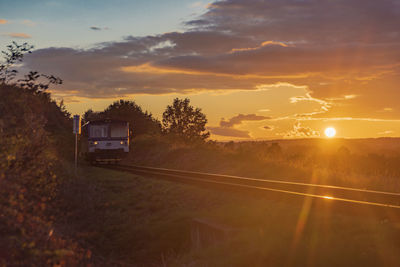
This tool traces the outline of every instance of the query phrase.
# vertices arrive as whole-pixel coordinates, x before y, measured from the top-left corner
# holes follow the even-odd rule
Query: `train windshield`
[[[126,123],[114,123],[112,124],[111,125],[111,136],[112,138],[121,137],[127,137],[128,135],[128,128]]]
[[[103,138],[109,137],[108,136],[108,130],[109,126],[107,125],[91,125],[90,128],[90,137]]]

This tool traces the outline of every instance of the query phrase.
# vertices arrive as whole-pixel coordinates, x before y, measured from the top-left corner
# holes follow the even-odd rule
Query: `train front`
[[[107,120],[89,121],[88,128],[88,160],[91,162],[116,162],[120,161],[123,157],[127,155],[129,151],[129,123],[125,121]]]

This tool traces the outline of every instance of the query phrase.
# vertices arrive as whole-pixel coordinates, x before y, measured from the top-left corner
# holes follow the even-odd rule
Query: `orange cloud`
[[[0,19],[0,24],[4,24],[8,23],[8,21],[4,19]]]
[[[37,23],[28,19],[24,20],[20,23],[22,24],[30,27],[33,27],[37,25]]]
[[[123,72],[138,73],[161,74],[169,74],[192,75],[207,75],[223,77],[227,77],[235,79],[269,79],[290,78],[294,79],[299,78],[305,78],[310,75],[307,73],[303,73],[292,75],[271,75],[245,74],[233,74],[225,73],[213,72],[198,70],[190,70],[183,68],[173,68],[153,66],[149,63],[146,63],[141,65],[135,66],[125,66],[120,68]],[[281,84],[286,84],[285,82]]]
[[[288,45],[282,42],[270,41],[266,41],[262,43],[261,44],[259,47],[249,48],[234,48],[228,53],[233,53],[237,52],[246,51],[256,50],[269,45],[276,45],[284,47],[288,47]]]
[[[290,138],[307,137],[318,137],[320,136],[320,132],[315,130],[310,127],[304,126],[299,122],[298,122],[293,125],[293,130],[290,131],[284,134],[284,137]]]
[[[32,37],[31,35],[24,33],[9,33],[7,34],[6,35],[13,38],[15,38],[28,39]]]
[[[123,67],[120,69],[124,72],[148,73],[157,74],[178,74],[197,75],[217,75],[217,74],[209,72],[192,71],[188,70],[178,69],[162,68],[153,66],[148,63],[146,63],[141,65],[135,66],[131,66]]]
[[[392,134],[395,132],[391,130],[387,130],[385,131],[377,133],[380,135],[385,135]]]

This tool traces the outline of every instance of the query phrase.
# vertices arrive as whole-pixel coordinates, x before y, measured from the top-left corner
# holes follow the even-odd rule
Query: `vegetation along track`
[[[268,180],[226,175],[177,170],[140,166],[116,165],[104,165],[104,167],[126,172],[164,179],[177,182],[193,184],[226,190],[231,190],[249,193],[253,195],[260,195],[269,198],[277,198],[297,201],[301,198],[311,199],[320,206],[328,206],[346,210],[355,213],[364,211],[364,213],[377,215],[394,220],[400,224],[400,193],[378,191],[326,185],[312,184],[292,182],[277,180]]]

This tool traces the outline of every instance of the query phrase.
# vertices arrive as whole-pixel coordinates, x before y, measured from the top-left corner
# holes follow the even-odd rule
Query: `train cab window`
[[[128,128],[126,124],[112,124],[111,127],[111,137],[127,137],[128,135]]]
[[[106,125],[91,125],[90,130],[90,137],[100,138],[104,138],[108,137],[108,126]]]

